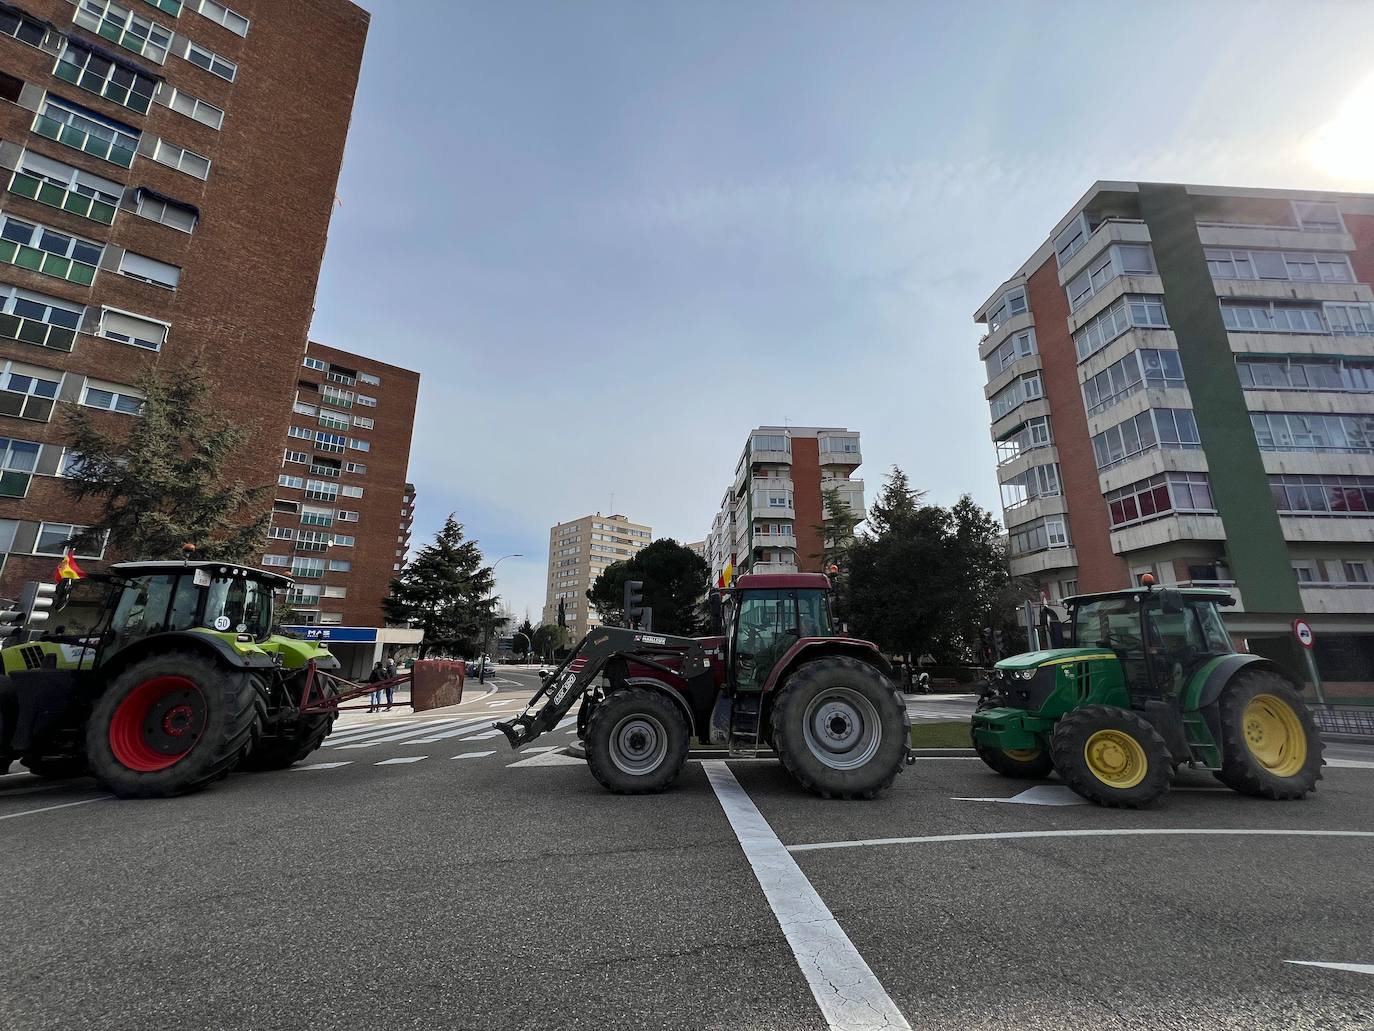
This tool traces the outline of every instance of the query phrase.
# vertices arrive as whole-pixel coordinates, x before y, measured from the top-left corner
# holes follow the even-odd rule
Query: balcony
[[[990,331],[979,341],[979,360],[984,361],[1004,342],[1015,333],[1020,332],[1033,327],[1035,323],[1033,314],[1028,310],[1008,318],[995,329]]]
[[[1078,567],[1076,549],[1071,546],[1051,548],[1023,556],[1012,557],[1008,563],[1013,576],[1022,576],[1054,570],[1064,570]]]
[[[1331,516],[1298,516],[1281,514],[1280,519],[1285,540],[1292,543],[1337,543],[1367,545],[1374,530],[1374,518],[1367,515]]]
[[[84,286],[90,286],[95,278],[96,267],[72,259],[8,240],[0,239],[0,261]]]
[[[754,547],[775,548],[788,548],[795,549],[797,545],[795,533],[780,534],[774,533],[766,534],[754,533],[752,543]]]
[[[755,490],[753,501],[753,517],[758,518],[768,518],[791,519],[795,518],[794,502],[790,490],[787,494],[786,500],[776,499],[770,503],[767,491]]]
[[[1320,231],[1291,226],[1197,221],[1198,235],[1203,247],[1223,247],[1241,249],[1277,249],[1319,251],[1353,251],[1357,248],[1349,233],[1338,231]]]
[[[74,330],[11,314],[0,313],[0,337],[60,351],[72,352],[76,335]]]
[[[340,469],[336,467],[311,464],[309,470],[312,475],[335,478],[340,477],[341,473]]]
[[[1125,555],[1143,549],[1178,541],[1224,541],[1228,538],[1221,516],[1190,513],[1172,514],[1127,526],[1111,531],[1110,538],[1114,553]]]
[[[746,571],[750,574],[780,574],[795,573],[799,571],[796,562],[770,561],[752,563]]]
[[[1313,584],[1299,583],[1299,590],[1304,612],[1328,614],[1374,614],[1374,585],[1355,583],[1329,584]]]
[[[1150,244],[1151,237],[1148,227],[1142,219],[1110,217],[1103,220],[1093,231],[1084,243],[1061,266],[1058,273],[1060,286],[1066,285],[1086,268],[1093,258],[1101,254],[1105,248],[1116,242],[1132,244]]]
[[[819,463],[822,467],[829,466],[844,466],[855,467],[862,464],[862,460],[858,437],[850,437],[836,436],[832,437],[823,436],[819,437]]]
[[[85,131],[41,114],[36,117],[32,127],[34,133],[99,159],[110,162],[126,169],[131,168],[136,152]]]
[[[51,182],[16,170],[9,185],[9,192],[106,225],[112,225],[117,210],[116,205],[78,192],[73,189],[65,189]]]
[[[1374,302],[1374,293],[1368,284],[1314,281],[1310,280],[1248,279],[1223,279],[1213,278],[1213,285],[1219,298],[1224,299],[1299,301]],[[1240,333],[1242,337],[1261,334]],[[1288,336],[1302,336],[1302,334],[1288,334]]]

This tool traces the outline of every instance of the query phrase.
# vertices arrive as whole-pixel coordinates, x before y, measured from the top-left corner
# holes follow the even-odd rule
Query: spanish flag
[[[727,561],[721,575],[721,587],[729,587],[731,581],[733,576],[733,559]]]
[[[64,580],[73,580],[85,578],[84,572],[77,563],[73,552],[68,548],[64,557],[57,567],[55,580],[59,583]]]

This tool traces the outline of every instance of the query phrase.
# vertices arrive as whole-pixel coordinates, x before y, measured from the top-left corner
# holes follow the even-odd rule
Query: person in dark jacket
[[[385,671],[382,664],[379,660],[374,665],[368,679],[368,683],[378,684],[386,679]],[[382,689],[374,689],[371,693],[369,699],[370,706],[367,712],[371,713],[380,711],[382,693]]]

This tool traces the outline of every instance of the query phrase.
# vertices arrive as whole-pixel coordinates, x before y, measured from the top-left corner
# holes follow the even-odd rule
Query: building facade
[[[864,482],[851,474],[862,464],[859,432],[835,427],[793,427],[761,426],[751,431],[706,540],[706,556],[715,583],[723,581],[727,567],[733,576],[746,572],[821,572],[823,542],[818,528],[828,516],[823,495],[834,488],[858,520],[865,517]]]
[[[1291,620],[1302,615],[1314,627],[1326,676],[1345,681],[1374,680],[1374,254],[1374,196],[1100,181],[1064,216],[1041,247],[974,315],[988,329],[980,344],[1013,573],[1037,578],[1051,598],[1121,588],[1149,571],[1163,584],[1226,586],[1239,598],[1226,621],[1257,650],[1295,661],[1288,649]]]
[[[416,499],[416,489],[413,483],[406,482],[404,486],[393,569],[393,573],[399,573],[409,561]]]
[[[311,341],[300,367],[291,423],[284,435],[271,526],[261,564],[290,574],[297,582],[289,598],[298,625],[382,627],[382,602],[407,550],[414,489],[406,480],[419,382],[418,373]]]
[[[0,552],[5,555],[0,594],[12,595],[26,578],[48,578],[67,540],[97,508],[72,504],[60,479],[68,463],[60,414],[65,405],[95,408],[112,429],[139,415],[139,377],[156,362],[174,369],[197,357],[217,383],[219,407],[250,433],[232,474],[250,484],[269,484],[278,471],[280,448],[310,322],[369,17],[348,0],[234,0],[234,10],[212,0],[22,0],[0,6],[0,364]]]
[[[546,601],[542,613],[542,624],[557,623],[559,602],[563,602],[566,624],[575,642],[601,622],[585,596],[596,578],[612,563],[629,560],[652,541],[652,531],[649,526],[632,522],[622,514],[606,516],[596,514],[556,525],[550,529]]]

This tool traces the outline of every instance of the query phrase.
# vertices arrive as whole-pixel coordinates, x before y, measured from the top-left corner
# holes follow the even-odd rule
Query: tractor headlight
[[[1035,674],[1035,669],[1027,669],[1019,672],[1019,675],[1022,680],[1032,680]]]

